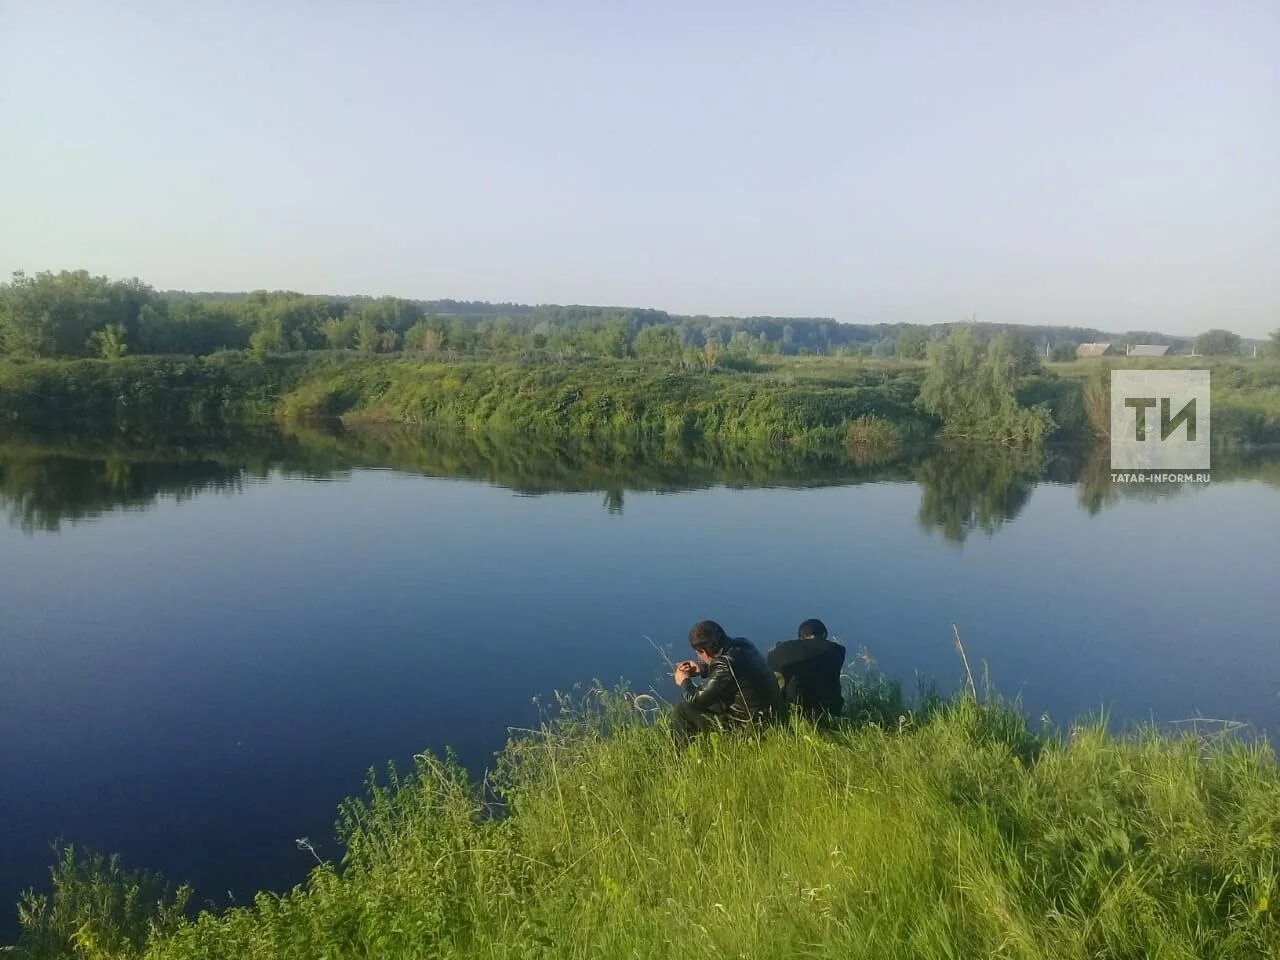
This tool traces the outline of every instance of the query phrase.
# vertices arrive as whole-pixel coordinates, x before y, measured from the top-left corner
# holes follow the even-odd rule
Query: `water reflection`
[[[389,468],[410,474],[480,480],[526,495],[599,490],[605,511],[621,515],[628,491],[674,492],[712,487],[821,487],[876,482],[915,483],[920,487],[920,526],[958,544],[976,532],[990,536],[1019,515],[1039,483],[1076,485],[1080,508],[1093,515],[1122,499],[1159,499],[1186,491],[1190,484],[1112,484],[1106,448],[1066,447],[1019,449],[992,446],[926,447],[875,453],[762,444],[609,442],[588,444],[508,435],[427,432],[408,428],[350,430],[312,426],[261,426],[222,433],[160,437],[0,437],[0,502],[11,524],[28,532],[49,531],[117,509],[144,509],[163,498],[182,500],[207,491],[237,492],[245,482],[275,474],[322,479],[342,478],[361,468]],[[1253,478],[1280,485],[1280,457],[1273,451],[1215,453],[1214,483]]]
[[[1046,452],[1042,449],[1010,449],[1001,447],[981,446],[959,450],[954,448],[939,450],[924,458],[915,466],[914,476],[921,488],[920,523],[926,529],[938,529],[947,540],[962,542],[973,530],[992,535],[1005,523],[1015,518],[1028,501],[1034,487],[1045,475]]]

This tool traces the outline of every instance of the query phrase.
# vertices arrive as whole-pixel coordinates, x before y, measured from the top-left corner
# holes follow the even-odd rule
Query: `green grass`
[[[340,417],[350,421],[382,421],[596,439],[622,436],[664,441],[706,439],[842,444],[854,422],[884,421],[909,441],[932,436],[941,424],[916,408],[925,369],[921,362],[862,358],[800,357],[763,358],[737,369],[694,370],[658,361],[590,359],[559,362],[500,360],[427,361],[408,357],[313,353],[256,359],[236,352],[199,358],[137,356],[116,361],[0,360],[0,422],[31,429],[146,432],[150,430],[235,424],[273,416],[299,420]],[[1280,362],[1233,359],[1117,360],[1048,365],[1045,372],[1022,379],[1016,394],[1022,408],[1045,404],[1058,428],[1051,439],[1089,439],[1106,410],[1088,403],[1087,378],[1116,365],[1153,367],[1208,366],[1213,372],[1213,436],[1217,445],[1280,442]]]
[[[865,682],[854,705],[870,722],[824,732],[798,722],[760,737],[715,737],[678,753],[662,728],[625,694],[596,692],[548,725],[509,744],[497,773],[484,792],[454,764],[423,755],[410,776],[385,775],[365,800],[346,803],[340,821],[349,846],[343,866],[318,865],[306,884],[283,896],[261,894],[254,905],[175,924],[171,914],[128,948],[106,918],[61,918],[67,937],[116,948],[74,955],[175,960],[319,958],[777,958],[1251,958],[1280,956],[1276,895],[1280,874],[1280,771],[1271,748],[1230,738],[1167,737],[1149,731],[1117,738],[1098,723],[1042,740],[1018,712],[1000,704],[930,699],[916,712],[898,707],[892,686]],[[25,960],[57,955],[19,950]]]
[[[791,440],[842,439],[849,422],[870,414],[890,420],[909,432],[928,435],[932,424],[912,406],[919,389],[919,377],[899,370],[853,367],[841,383],[829,383],[817,378],[788,379],[765,372],[680,370],[669,365],[630,360],[570,362],[555,365],[477,361],[439,362],[368,360],[314,370],[299,386],[282,398],[280,410],[287,417],[341,416],[349,420],[382,420],[461,427],[571,433],[578,438],[628,434],[649,438],[706,438]]]
[[[1046,369],[1066,382],[1083,382],[1102,371],[1117,368],[1150,369],[1209,369],[1212,381],[1212,429],[1214,445],[1280,444],[1280,361],[1269,359],[1179,356],[1166,358],[1146,359],[1118,357],[1097,360],[1047,364]]]

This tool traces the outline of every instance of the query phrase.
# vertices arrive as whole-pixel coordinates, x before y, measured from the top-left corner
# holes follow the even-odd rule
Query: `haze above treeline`
[[[320,4],[289,1],[187,5],[72,1],[0,4],[0,89],[24,92],[6,99],[0,274],[76,265],[113,276],[143,275],[159,288],[340,291],[552,303],[656,304],[684,315],[828,316],[862,324],[978,320],[1195,335],[1215,326],[1262,338],[1280,325],[1280,126],[1275,100],[1280,4],[815,4]]]

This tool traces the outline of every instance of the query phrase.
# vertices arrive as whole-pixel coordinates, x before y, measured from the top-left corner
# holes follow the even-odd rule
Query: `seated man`
[[[811,719],[840,715],[843,705],[840,676],[846,654],[843,646],[828,639],[828,631],[822,621],[810,618],[799,625],[797,638],[777,644],[768,655],[768,666],[781,677],[786,702]]]
[[[674,677],[683,694],[683,701],[676,704],[673,717],[673,736],[678,743],[686,743],[693,735],[711,730],[736,727],[747,728],[772,722],[780,716],[783,706],[777,682],[759,651],[747,640],[740,638],[731,639],[717,622],[705,620],[694,625],[689,634],[690,643],[701,662],[685,661],[676,667]],[[698,686],[693,680],[694,675],[705,677],[705,682]]]

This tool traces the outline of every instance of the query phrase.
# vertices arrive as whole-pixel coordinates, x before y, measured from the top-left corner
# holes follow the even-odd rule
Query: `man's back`
[[[782,700],[776,680],[764,657],[754,645],[742,638],[734,638],[725,647],[707,666],[704,683],[700,689],[687,691],[686,697],[697,708],[720,714],[731,720],[742,722],[775,719],[781,710]]]
[[[801,638],[783,642],[774,647],[768,657],[768,667],[783,678],[783,687],[787,701],[810,717],[817,717],[824,714],[837,715],[841,713],[843,705],[840,676],[846,654],[844,646],[824,638]]]

